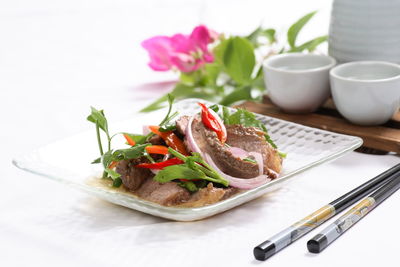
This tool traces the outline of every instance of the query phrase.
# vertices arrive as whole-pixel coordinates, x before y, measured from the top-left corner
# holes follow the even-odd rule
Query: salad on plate
[[[265,125],[258,120],[253,113],[243,109],[238,109],[234,112],[230,112],[227,108],[216,105],[207,106],[199,101],[201,111],[193,116],[179,116],[178,112],[172,112],[173,97],[168,95],[169,108],[167,114],[158,125],[144,125],[142,134],[135,134],[124,132],[111,135],[108,130],[108,123],[103,111],[93,108],[87,119],[95,124],[100,157],[94,160],[92,164],[102,164],[104,171],[101,179],[112,183],[113,187],[122,188],[140,198],[149,201],[165,206],[184,207],[200,207],[212,204],[228,198],[242,191],[258,187],[278,177],[282,167],[282,162],[285,154],[278,151],[276,146],[269,136]],[[118,135],[123,135],[129,148],[113,149],[111,145],[113,138]],[[101,131],[105,134],[108,144],[102,144]]]

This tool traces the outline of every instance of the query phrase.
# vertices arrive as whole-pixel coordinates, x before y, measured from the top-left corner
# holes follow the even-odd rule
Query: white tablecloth
[[[238,1],[102,1],[52,1],[48,0],[30,1],[0,1],[0,112],[1,116],[0,235],[0,266],[229,266],[267,265],[272,266],[331,266],[346,265],[375,266],[384,262],[394,267],[398,258],[400,194],[395,194],[321,254],[313,255],[307,252],[305,242],[317,232],[311,233],[264,263],[255,261],[251,249],[263,240],[326,203],[399,162],[397,155],[373,156],[353,152],[333,162],[322,165],[299,175],[284,187],[263,197],[217,216],[197,222],[183,223],[164,220],[114,205],[34,175],[20,171],[10,164],[12,157],[53,141],[90,128],[85,119],[91,105],[105,109],[110,120],[116,121],[130,117],[141,107],[168,89],[168,83],[161,88],[145,83],[174,80],[171,73],[154,73],[146,67],[147,56],[139,45],[140,41],[155,34],[171,34],[175,32],[189,32],[193,26],[203,22],[219,31],[243,34],[249,32],[262,21],[267,25],[283,28],[305,13],[320,8],[320,12],[301,39],[326,33],[329,20],[330,1]]]

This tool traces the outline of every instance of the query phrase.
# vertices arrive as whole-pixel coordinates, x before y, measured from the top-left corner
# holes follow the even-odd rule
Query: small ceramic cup
[[[340,65],[334,68],[330,71],[331,87],[334,102],[339,112],[347,119],[355,124],[364,125],[378,125],[387,122],[394,114],[398,109],[400,105],[400,65],[381,61],[358,61]]]
[[[265,82],[268,94],[272,102],[283,110],[290,113],[305,113],[312,112],[325,102],[330,95],[329,80],[329,71],[336,63],[335,59],[329,56],[313,54],[290,53],[273,56],[267,59],[263,66]]]

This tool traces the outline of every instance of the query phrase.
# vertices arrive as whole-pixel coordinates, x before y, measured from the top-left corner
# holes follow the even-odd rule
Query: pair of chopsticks
[[[352,226],[393,193],[400,188],[400,164],[397,165],[384,172],[347,193],[326,205],[309,215],[255,247],[253,251],[254,255],[257,260],[265,260],[317,227],[335,215],[339,213],[364,197],[367,196],[332,224],[307,242],[307,247],[310,253],[319,253]]]

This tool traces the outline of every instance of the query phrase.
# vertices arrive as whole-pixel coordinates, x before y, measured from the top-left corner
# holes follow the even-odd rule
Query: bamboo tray
[[[277,107],[265,96],[263,103],[246,102],[238,106],[254,112],[285,120],[301,124],[308,126],[345,134],[357,136],[363,139],[364,143],[361,152],[367,152],[378,153],[379,151],[384,152],[393,152],[400,153],[400,112],[398,111],[388,123],[378,126],[359,126],[351,123],[344,119],[335,108],[332,100],[328,100],[323,106],[315,112],[310,114],[289,114],[283,112]]]

